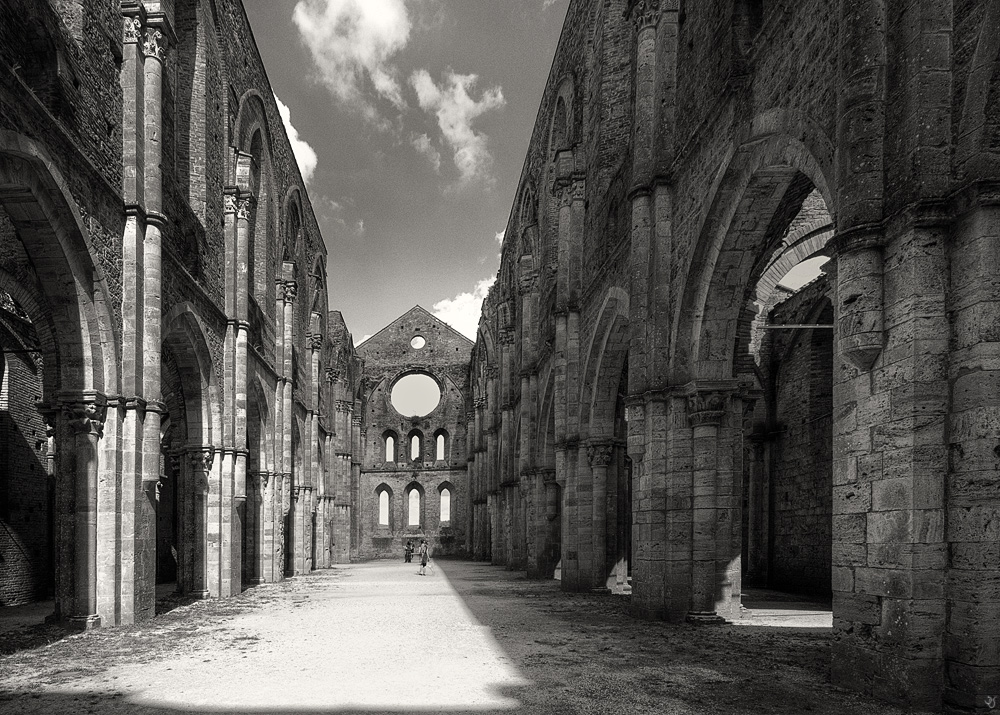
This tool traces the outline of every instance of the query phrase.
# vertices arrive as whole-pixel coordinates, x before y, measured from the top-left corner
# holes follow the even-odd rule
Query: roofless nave
[[[3,381],[0,393],[0,603],[10,604],[54,594],[57,617],[85,627],[132,623],[153,616],[155,583],[174,580],[189,595],[228,596],[254,584],[399,548],[406,537],[429,537],[437,548],[560,580],[564,589],[629,588],[636,617],[710,622],[739,617],[742,583],[833,595],[833,681],[890,700],[954,712],[985,712],[987,698],[1000,694],[1000,495],[997,460],[1000,417],[998,238],[1000,4],[987,0],[882,3],[871,0],[572,1],[541,106],[507,231],[499,278],[488,298],[474,346],[417,307],[356,351],[340,315],[327,309],[324,245],[238,0],[187,0],[104,3],[9,0],[0,9],[0,269]],[[390,405],[396,379],[418,371],[434,376],[441,404],[425,418],[402,415]],[[825,276],[789,298],[776,285],[788,268],[816,254],[830,257]]]

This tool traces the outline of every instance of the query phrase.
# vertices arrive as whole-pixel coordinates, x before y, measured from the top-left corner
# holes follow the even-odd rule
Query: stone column
[[[748,532],[746,577],[746,584],[759,588],[767,588],[769,579],[769,532],[771,527],[769,517],[770,474],[768,465],[769,461],[767,435],[762,434],[749,437],[752,446],[753,460],[750,466],[747,522]]]
[[[608,468],[612,457],[614,446],[608,442],[592,442],[587,446],[588,460],[591,468],[593,489],[592,512],[593,587],[599,589],[609,588],[607,561],[607,490]]]
[[[717,491],[719,448],[719,428],[728,408],[728,394],[713,391],[705,392],[699,391],[688,397],[688,418],[692,428],[693,455],[692,472],[693,483],[692,502],[693,525],[692,540],[692,579],[691,606],[687,619],[694,622],[720,622],[725,619],[719,614],[718,604],[729,599],[724,584],[719,582],[717,570],[717,545],[719,522]]]
[[[99,627],[102,621],[98,611],[97,591],[98,499],[99,441],[102,435],[107,403],[103,395],[93,392],[86,392],[78,395],[64,397],[63,405],[64,415],[72,436],[72,452],[67,460],[73,484],[74,506],[72,525],[73,563],[73,586],[69,608],[60,606],[59,611],[68,623],[83,630]]]
[[[196,598],[206,598],[210,597],[209,558],[209,497],[215,453],[212,447],[195,447],[188,450],[190,480],[186,480],[192,499],[193,537],[192,541],[190,574],[191,582],[189,594]]]

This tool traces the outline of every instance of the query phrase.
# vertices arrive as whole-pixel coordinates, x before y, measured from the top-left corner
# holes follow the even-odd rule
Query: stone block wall
[[[465,381],[473,343],[419,306],[415,307],[357,347],[358,356],[364,361],[362,376],[365,394],[360,413],[363,437],[355,525],[359,538],[351,553],[358,558],[401,557],[403,545],[408,540],[427,539],[433,555],[448,556],[466,554],[469,490],[466,460],[466,399]],[[391,402],[392,389],[398,379],[414,372],[432,377],[440,389],[440,401],[428,414],[416,417],[399,414]],[[419,526],[410,526],[408,493],[412,488],[421,493]],[[379,491],[389,491],[389,525],[379,524]],[[441,522],[441,489],[449,489],[451,519]],[[410,437],[418,431],[421,437],[420,453],[413,459]],[[445,434],[443,459],[437,459],[437,434]],[[387,454],[386,439],[392,436],[394,451]],[[425,342],[419,347],[410,344],[417,336]]]
[[[832,386],[833,330],[829,328],[766,330],[764,351],[768,357],[760,363],[762,372],[771,378],[763,387],[772,397],[765,406],[772,413],[767,420],[770,428],[769,454],[763,456],[773,472],[769,475],[770,505],[767,514],[761,514],[762,519],[773,519],[768,526],[770,548],[767,587],[827,596],[831,588],[832,503],[835,493],[832,483]],[[822,277],[780,303],[768,313],[766,323],[770,325],[797,324],[832,325],[832,306],[829,300],[829,282]],[[855,494],[837,493],[839,497],[851,502],[861,511],[871,507]]]
[[[53,485],[47,470],[49,443],[46,425],[35,404],[41,395],[41,362],[39,353],[23,353],[37,346],[33,328],[10,309],[9,296],[0,293],[0,350],[6,353],[0,357],[0,606],[12,606],[50,597],[52,592],[54,569],[52,549],[54,540],[52,507]]]

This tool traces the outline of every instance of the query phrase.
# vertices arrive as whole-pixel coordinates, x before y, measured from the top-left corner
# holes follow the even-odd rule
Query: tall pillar
[[[63,398],[63,411],[72,436],[73,446],[67,464],[73,482],[74,508],[71,528],[73,549],[73,585],[69,607],[60,607],[59,611],[65,620],[73,626],[84,630],[101,626],[102,619],[98,613],[97,588],[98,500],[99,441],[102,435],[107,406],[105,398],[98,393],[87,392]]]
[[[607,562],[607,529],[608,495],[607,487],[609,467],[615,446],[609,442],[592,442],[587,447],[588,459],[591,469],[593,489],[592,510],[592,529],[593,571],[592,586],[599,589],[610,588],[614,581],[608,582],[609,572]]]
[[[209,560],[209,498],[215,454],[214,448],[208,446],[189,448],[188,453],[188,461],[189,477],[186,481],[190,496],[191,506],[190,514],[192,529],[192,541],[189,553],[190,563],[189,575],[190,579],[189,595],[196,598],[206,598],[210,597]]]

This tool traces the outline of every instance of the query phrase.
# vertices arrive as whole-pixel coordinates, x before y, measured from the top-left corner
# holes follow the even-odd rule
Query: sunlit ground
[[[135,704],[200,710],[223,705],[230,710],[263,710],[287,708],[291,699],[297,709],[381,709],[388,710],[421,709],[434,711],[514,708],[519,702],[501,694],[503,689],[528,683],[508,661],[487,628],[476,622],[440,568],[425,577],[416,575],[416,565],[382,563],[354,566],[353,577],[330,584],[284,605],[279,615],[271,609],[234,618],[227,623],[229,640],[249,639],[252,645],[238,653],[212,654],[190,653],[149,665],[125,667],[119,677],[128,683],[138,678],[145,684],[127,698]]]
[[[765,591],[744,593],[750,617],[738,625],[707,626],[643,621],[629,617],[629,597],[607,594],[562,592],[557,581],[527,581],[522,574],[481,563],[440,561],[423,577],[401,559],[345,566],[250,590],[238,597],[183,605],[140,626],[94,630],[36,648],[18,632],[0,632],[0,642],[22,642],[12,655],[0,657],[0,715],[84,715],[174,715],[178,713],[264,713],[326,715],[469,713],[628,715],[740,715],[766,713],[829,715],[902,715],[902,711],[832,686],[829,675],[831,634],[828,603]]]

